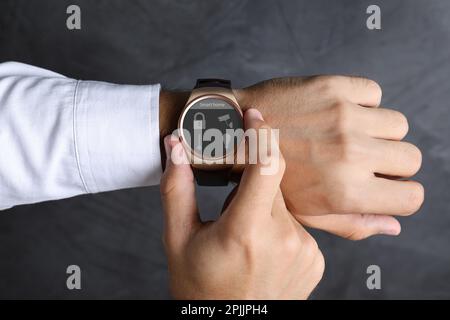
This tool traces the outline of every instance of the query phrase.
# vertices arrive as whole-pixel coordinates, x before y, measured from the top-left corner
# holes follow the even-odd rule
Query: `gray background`
[[[0,61],[14,60],[45,67],[75,78],[137,84],[160,82],[168,88],[191,88],[198,77],[220,77],[232,79],[239,87],[271,77],[328,73],[363,75],[377,80],[384,89],[383,105],[401,110],[408,116],[411,130],[407,138],[423,150],[423,168],[417,177],[426,187],[426,201],[418,215],[401,220],[404,231],[398,238],[378,237],[359,242],[350,242],[319,232],[314,233],[326,257],[327,267],[323,280],[313,295],[315,299],[332,298],[343,299],[450,298],[450,206],[448,201],[450,182],[450,111],[449,107],[450,91],[448,77],[450,73],[450,4],[448,0],[396,1],[268,1],[187,1],[37,1],[0,0]],[[0,214],[0,298],[168,298],[166,264],[160,240],[162,223],[158,186],[79,197],[61,201],[18,207]],[[227,189],[201,190],[202,212],[217,213]],[[66,7],[73,3],[82,6],[82,31],[68,31],[65,26]],[[67,291],[65,268],[71,264],[78,264],[82,269],[82,291]],[[365,25],[368,4],[379,4],[382,10],[382,31],[368,31]],[[366,287],[366,267],[377,263],[382,269],[382,291],[369,291]]]

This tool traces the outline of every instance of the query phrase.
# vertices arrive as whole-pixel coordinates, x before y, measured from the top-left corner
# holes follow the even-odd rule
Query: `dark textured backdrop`
[[[0,62],[14,60],[45,67],[75,78],[137,84],[161,82],[166,87],[191,88],[196,78],[211,76],[233,79],[235,85],[243,86],[269,77],[326,73],[363,75],[377,80],[384,89],[383,105],[401,110],[408,116],[411,128],[407,139],[420,146],[423,152],[423,167],[418,177],[426,187],[426,202],[417,215],[402,220],[403,232],[398,238],[378,237],[359,242],[350,242],[322,233],[315,233],[326,258],[327,268],[322,282],[314,293],[313,298],[450,298],[450,207],[449,200],[450,178],[450,84],[450,4],[449,0],[305,1],[187,1],[111,1],[46,1],[0,0]],[[160,241],[162,224],[158,187],[153,187],[79,197],[61,201],[19,207],[0,213],[0,298],[168,298],[166,263]],[[201,190],[202,212],[217,213],[227,189]],[[382,31],[368,31],[365,25],[365,10],[369,4],[379,4],[382,10]],[[79,4],[82,10],[82,31],[68,31],[65,26],[66,9],[69,4]],[[67,291],[65,269],[70,264],[78,264],[82,269],[82,291]],[[377,263],[382,269],[382,291],[369,291],[366,287],[366,266]]]

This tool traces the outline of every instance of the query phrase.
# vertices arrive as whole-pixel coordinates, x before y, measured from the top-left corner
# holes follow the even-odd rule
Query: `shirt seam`
[[[157,137],[158,137],[157,142],[156,149],[153,149],[152,156],[154,163],[158,168],[158,174],[161,176],[163,172],[162,167],[161,159],[160,140],[161,142],[159,123],[159,103],[161,87],[159,83],[151,86],[151,90],[150,94],[151,96],[150,109],[151,107],[150,114],[150,118],[151,116],[150,122],[151,126],[150,127],[151,133],[155,132]],[[155,119],[152,119],[152,116],[155,116]]]
[[[77,101],[78,93],[79,86],[81,81],[77,80],[75,87],[73,99],[73,127],[74,147],[76,162],[78,170],[79,175],[84,189],[86,193],[90,193],[83,175],[82,173],[80,157],[78,145],[78,139],[77,128],[78,124],[77,120],[78,110],[78,105]]]
[[[88,134],[84,134],[83,138],[86,148],[88,169],[89,173],[89,182],[90,187],[89,189],[89,193],[95,193],[99,192],[99,190],[95,175],[93,174],[92,167],[92,158],[90,152],[89,138]],[[84,81],[85,85],[86,84],[94,83],[92,81]],[[86,188],[88,186],[87,182],[86,184]],[[86,115],[87,113],[88,112],[86,108]],[[95,108],[94,110],[94,115],[95,113]],[[85,126],[85,130],[87,130],[86,128]],[[89,117],[89,115],[86,116]]]

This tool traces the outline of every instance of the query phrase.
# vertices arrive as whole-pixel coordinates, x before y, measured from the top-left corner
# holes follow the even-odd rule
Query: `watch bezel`
[[[228,97],[224,95],[217,93],[207,93],[196,96],[194,99],[188,101],[179,118],[178,122],[179,136],[180,140],[184,147],[186,151],[193,156],[189,159],[197,158],[199,160],[198,163],[191,161],[191,164],[198,166],[207,165],[207,167],[202,168],[209,168],[213,170],[229,165],[234,165],[232,164],[228,164],[225,160],[231,156],[235,157],[237,150],[232,151],[220,157],[210,158],[204,158],[195,151],[191,147],[186,141],[184,134],[183,125],[184,119],[187,113],[191,108],[195,104],[203,100],[213,98],[223,100],[233,107],[243,120],[243,114],[241,109],[239,105],[234,101]],[[222,164],[217,164],[216,161],[222,161]]]

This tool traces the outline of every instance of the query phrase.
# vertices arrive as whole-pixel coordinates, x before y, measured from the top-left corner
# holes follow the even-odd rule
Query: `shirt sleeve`
[[[120,85],[101,82],[73,80],[47,70],[15,62],[0,63],[0,210],[17,205],[67,198],[82,194],[153,185],[158,184],[161,176],[161,170],[159,136],[159,99],[160,85]]]

